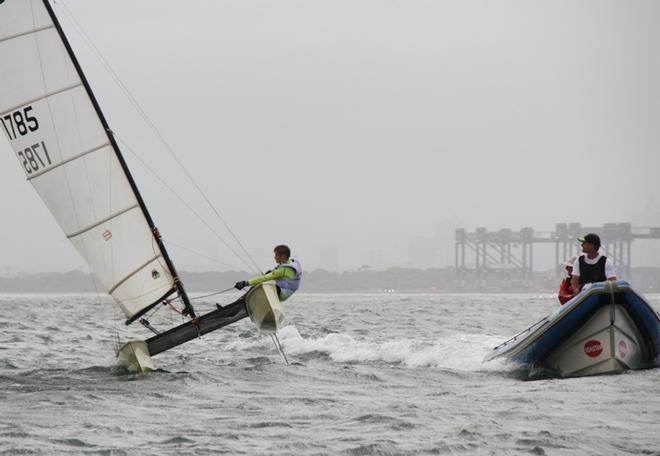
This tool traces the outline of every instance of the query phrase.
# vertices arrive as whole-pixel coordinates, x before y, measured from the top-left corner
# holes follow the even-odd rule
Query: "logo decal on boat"
[[[628,351],[628,348],[626,343],[624,340],[620,340],[617,346],[618,346],[618,349],[620,357],[625,358],[626,355]]]
[[[594,358],[599,356],[603,352],[603,347],[602,343],[598,340],[593,339],[588,341],[584,345],[584,350],[586,354],[590,357]]]
[[[106,230],[102,232],[102,237],[103,237],[105,241],[109,241],[112,237],[112,233],[111,231],[106,229]]]

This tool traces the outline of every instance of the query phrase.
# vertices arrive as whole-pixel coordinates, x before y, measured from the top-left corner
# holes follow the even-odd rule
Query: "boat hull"
[[[545,363],[549,368],[571,376],[589,375],[618,372],[628,369],[640,369],[648,367],[648,349],[630,316],[624,306],[616,304],[599,309],[588,322],[565,342],[555,349],[547,359]]]
[[[141,340],[131,340],[120,347],[117,353],[117,364],[122,367],[133,373],[149,372],[155,370],[155,368],[152,362],[147,343]]]
[[[260,332],[272,333],[276,331],[283,320],[284,316],[277,293],[277,287],[271,283],[264,283],[251,288],[249,292],[240,297],[237,301],[151,337],[145,341],[133,340],[126,343],[117,352],[117,364],[133,372],[148,372],[155,369],[150,357],[233,323],[249,316]]]
[[[596,283],[553,313],[521,333],[497,347],[486,357],[485,361],[501,358],[549,371],[565,377],[614,373],[630,369],[641,369],[658,366],[660,362],[660,319],[658,314],[626,281]]]
[[[275,333],[285,317],[280,304],[276,286],[272,283],[267,282],[254,287],[246,294],[245,298],[247,311],[251,319],[260,332]]]

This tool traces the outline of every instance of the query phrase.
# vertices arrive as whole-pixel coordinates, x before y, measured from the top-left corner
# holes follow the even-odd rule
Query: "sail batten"
[[[54,25],[50,24],[52,25],[48,25],[40,27],[30,30],[25,30],[27,31],[17,33],[13,35],[2,38],[0,38],[0,44],[1,44],[6,41],[37,33],[46,30],[55,28]]]
[[[51,167],[35,173],[31,175],[27,178],[28,181],[31,180],[56,169],[60,166],[64,165],[75,160],[81,159],[87,155],[101,150],[105,147],[111,146],[107,141],[106,143],[99,145],[101,146],[94,147],[75,156],[61,162]],[[72,237],[70,235],[66,237]]]
[[[81,235],[107,222],[124,214],[129,211],[136,209],[139,209],[139,205],[135,204],[131,206],[123,209],[89,226],[85,227],[77,232],[67,235],[67,239],[71,239]]]
[[[147,267],[153,262],[157,260],[163,256],[161,255],[156,255],[148,261],[137,268],[122,279],[113,287],[109,291],[110,294],[122,285],[128,280]]]
[[[189,300],[160,238],[156,235],[155,226],[99,106],[50,5],[47,0],[6,0],[0,3],[0,59],[2,63],[0,93],[0,129],[7,138],[26,176],[71,242],[130,321],[156,304],[162,297],[178,292],[188,307]]]
[[[69,91],[82,86],[81,82],[75,84],[52,91],[44,94],[35,98],[24,101],[17,105],[10,108],[3,112],[0,112],[0,117],[3,117],[21,108],[49,98],[56,95]]]

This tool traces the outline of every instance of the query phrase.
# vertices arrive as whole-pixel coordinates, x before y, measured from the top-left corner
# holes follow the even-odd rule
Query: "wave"
[[[483,359],[488,352],[502,340],[502,336],[462,333],[431,340],[408,338],[396,338],[388,340],[379,340],[359,339],[352,335],[344,333],[332,333],[317,337],[303,337],[293,324],[278,330],[278,336],[286,354],[291,358],[300,357],[311,358],[305,355],[324,355],[336,363],[360,363],[381,362],[413,368],[425,367],[444,368],[463,371],[491,371],[502,370],[506,363],[497,361],[483,364]],[[239,340],[233,342],[229,348],[239,350],[247,350],[272,344],[268,338],[263,337],[251,341]]]

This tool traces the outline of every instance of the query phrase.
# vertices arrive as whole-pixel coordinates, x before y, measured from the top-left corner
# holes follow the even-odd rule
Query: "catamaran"
[[[139,321],[149,328],[149,323],[141,317],[161,303],[179,301],[187,321],[145,340],[132,340],[120,347],[117,354],[119,362],[135,372],[154,368],[150,357],[249,316],[261,331],[275,331],[284,318],[274,284],[267,283],[254,288],[235,302],[202,315],[198,315],[133,178],[121,151],[52,7],[48,0],[3,0],[0,6],[0,124],[26,176],[74,246],[125,315],[127,325]]]

